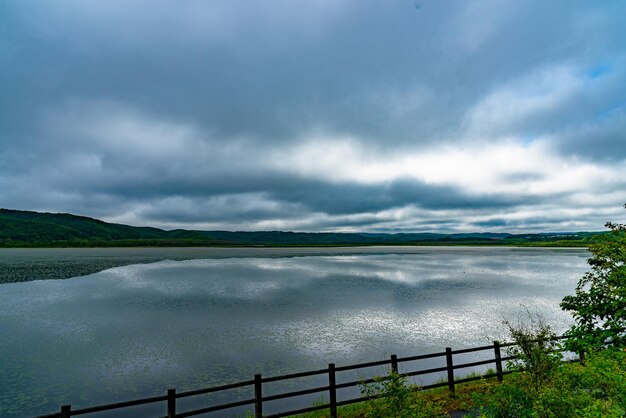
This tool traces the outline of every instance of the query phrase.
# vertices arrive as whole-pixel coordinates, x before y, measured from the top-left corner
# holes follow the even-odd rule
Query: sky
[[[624,221],[626,192],[626,3],[621,0],[471,0],[307,0],[172,0],[5,0],[0,3],[0,207],[77,214],[125,224],[189,229],[398,232],[530,232],[602,230],[606,221]]]

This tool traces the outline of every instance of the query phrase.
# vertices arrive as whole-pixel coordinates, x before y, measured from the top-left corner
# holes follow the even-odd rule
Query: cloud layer
[[[106,2],[9,0],[0,5],[0,176],[0,207],[69,212],[132,224],[207,229],[333,231],[549,231],[600,230],[606,220],[620,220],[626,195],[626,32],[621,16],[626,15],[626,4],[620,1],[444,1],[225,1],[172,3],[167,1]]]

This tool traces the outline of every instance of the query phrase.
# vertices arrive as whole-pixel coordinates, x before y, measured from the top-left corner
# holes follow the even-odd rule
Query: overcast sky
[[[626,1],[375,0],[209,0],[168,1],[154,0],[5,0],[0,3],[0,207],[81,214],[115,222],[171,228],[372,232],[465,231],[523,232],[601,230],[606,220],[624,221],[626,196]]]

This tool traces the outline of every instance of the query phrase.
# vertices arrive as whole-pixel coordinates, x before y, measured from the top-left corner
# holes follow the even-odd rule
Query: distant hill
[[[213,231],[165,230],[149,227],[138,227],[104,222],[93,218],[68,214],[60,214],[0,209],[0,247],[94,247],[117,246],[328,246],[351,245],[500,245],[565,246],[586,246],[598,240],[603,233],[584,232],[570,233],[513,234],[499,233],[463,233],[459,234],[413,233],[386,234],[380,233],[313,233],[270,231],[249,232]]]
[[[204,234],[192,231],[179,230],[167,231],[156,228],[146,227],[135,227],[104,222],[96,219],[68,214],[41,213],[37,212],[0,209],[0,246],[104,246],[109,244],[114,246],[121,245],[178,245],[187,243],[192,244],[212,244],[211,240]]]

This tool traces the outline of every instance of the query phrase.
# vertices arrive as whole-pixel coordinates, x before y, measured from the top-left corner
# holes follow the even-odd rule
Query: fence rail
[[[421,389],[433,389],[447,386],[450,393],[454,396],[456,385],[485,378],[495,378],[499,381],[503,381],[503,376],[512,372],[503,368],[503,363],[515,359],[515,356],[502,356],[502,348],[510,347],[517,344],[494,341],[492,345],[456,350],[447,347],[444,352],[404,357],[390,355],[390,359],[337,367],[331,362],[327,368],[277,376],[265,377],[257,373],[253,379],[235,383],[176,393],[176,389],[168,389],[166,395],[145,398],[72,410],[71,405],[62,405],[59,412],[39,416],[35,418],[64,418],[160,402],[165,402],[166,415],[161,418],[183,418],[250,405],[254,405],[254,417],[285,417],[324,409],[328,409],[331,417],[337,418],[337,407],[379,398],[381,395],[364,396],[340,401],[337,400],[337,390],[375,382],[389,378],[387,377],[366,379],[341,383],[336,382],[337,373],[378,366],[390,366],[390,370],[402,377],[408,377],[447,372],[447,381],[421,386]],[[177,412],[177,399],[201,395],[252,386],[254,397],[233,402],[219,404],[183,412]],[[323,404],[267,415],[262,414],[264,403],[276,400],[296,397],[316,393],[328,393],[329,402]],[[263,394],[263,384],[318,375],[328,375],[328,385],[271,395],[267,396]],[[399,373],[399,364],[419,360],[431,359],[445,356],[446,366]],[[489,364],[495,364],[496,372],[456,379],[454,371]],[[493,350],[493,358],[457,364],[453,361],[455,355],[479,352]],[[580,360],[576,359],[569,361],[584,361],[584,356],[581,352]],[[568,338],[562,335],[554,340],[559,340]]]

